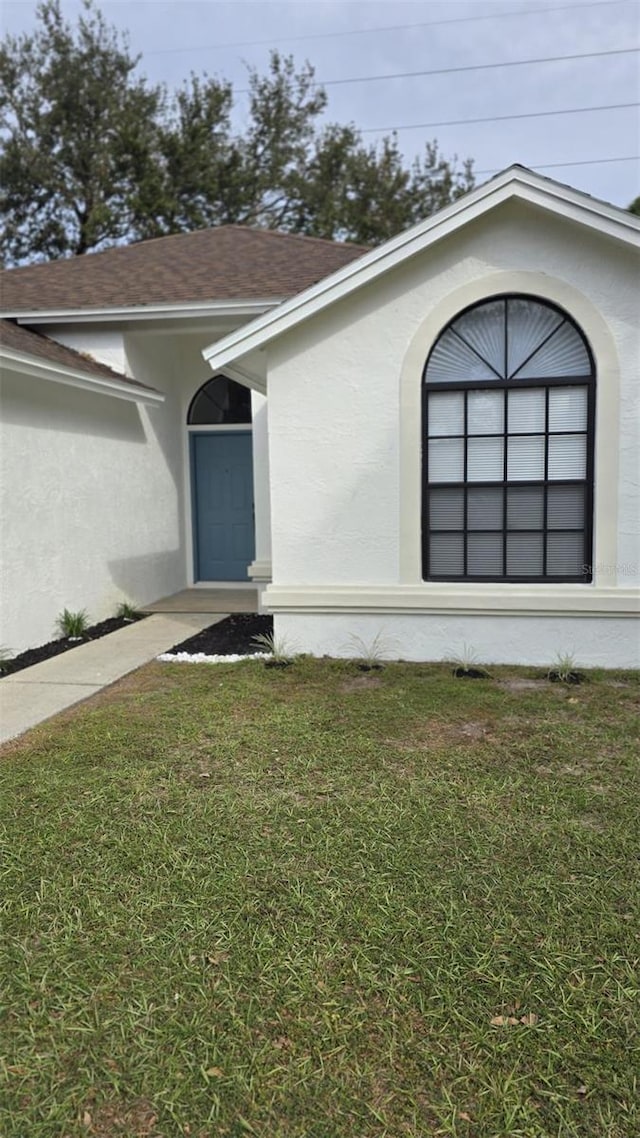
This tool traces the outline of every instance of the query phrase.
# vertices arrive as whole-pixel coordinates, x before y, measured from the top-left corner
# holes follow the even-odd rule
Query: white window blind
[[[525,388],[518,390],[508,390],[508,432],[521,434],[530,433],[541,433],[545,431],[545,415],[546,395],[544,389],[530,388]]]

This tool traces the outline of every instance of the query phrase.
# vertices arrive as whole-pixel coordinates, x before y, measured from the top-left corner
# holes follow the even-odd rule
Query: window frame
[[[511,291],[484,296],[456,312],[440,330],[429,350],[421,375],[421,554],[422,580],[427,583],[468,584],[593,584],[593,554],[595,486],[596,373],[594,354],[581,327],[562,306],[541,296],[517,291]],[[558,313],[563,319],[540,343],[518,367],[519,372],[565,322],[572,326],[582,340],[590,365],[589,375],[518,378],[517,373],[511,378],[427,382],[427,372],[433,353],[447,331],[466,313],[498,300],[505,300],[505,332],[504,357],[506,363],[508,346],[508,300],[523,300],[539,304]],[[583,563],[588,570],[580,575],[519,574],[507,573],[507,539],[509,533],[541,533],[543,540],[543,571],[546,567],[549,534],[547,510],[549,487],[584,486],[584,520]],[[507,391],[542,388],[545,393],[545,429],[543,434],[532,432],[529,437],[542,437],[545,441],[545,479],[509,480],[507,476],[508,452],[508,433]],[[433,436],[439,438],[461,438],[463,442],[463,480],[459,482],[430,482],[429,477],[429,394],[451,392],[464,394],[464,435]],[[586,448],[585,475],[583,479],[548,479],[548,439],[555,433],[584,435]],[[549,392],[555,387],[580,387],[587,391],[586,431],[549,431]],[[499,480],[469,481],[467,477],[468,455],[467,441],[472,437],[503,437],[503,478]],[[489,436],[470,435],[468,429],[468,395],[475,391],[505,391],[502,432],[494,432]],[[508,489],[527,488],[543,489],[543,530],[509,530],[507,526],[507,501]],[[468,489],[501,489],[503,496],[502,528],[490,531],[468,528]],[[501,534],[504,574],[468,574],[468,535],[489,533]],[[463,492],[464,513],[462,530],[430,530],[430,491],[434,489],[457,489]],[[463,573],[455,575],[430,573],[430,538],[433,533],[461,534],[463,539]],[[484,358],[471,347],[480,360]],[[518,437],[518,432],[512,432],[510,437]]]
[[[186,424],[189,429],[199,429],[241,427],[245,429],[250,429],[252,425],[252,410],[250,394],[247,389],[222,372],[204,381],[193,395],[189,402],[186,418]],[[228,420],[224,418],[217,422],[192,422],[192,416],[199,401],[203,398],[207,400],[215,407],[220,410],[219,406],[209,394],[209,389],[216,383],[223,381],[239,389],[248,393],[247,399],[248,419],[233,418]]]

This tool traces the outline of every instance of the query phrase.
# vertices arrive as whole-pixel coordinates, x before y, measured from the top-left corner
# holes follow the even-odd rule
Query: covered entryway
[[[219,376],[207,382],[196,394],[189,409],[188,418],[190,457],[194,578],[195,582],[224,581],[248,581],[247,571],[255,556],[253,468],[250,392],[225,376]]]

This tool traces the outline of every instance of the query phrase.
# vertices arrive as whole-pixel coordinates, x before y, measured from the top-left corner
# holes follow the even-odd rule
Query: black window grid
[[[497,375],[494,379],[423,383],[423,496],[422,500],[423,572],[425,579],[437,581],[453,581],[535,583],[551,582],[592,583],[593,501],[595,410],[595,374],[591,353],[581,332],[569,317],[564,317],[530,353],[509,378],[501,379],[487,360],[457,332],[458,337]],[[469,393],[479,391],[519,391],[528,388],[537,388],[545,391],[545,430],[533,432],[508,432],[508,395],[503,401],[503,431],[468,434],[468,409]],[[470,535],[496,535],[500,530],[468,529],[468,494],[471,489],[502,489],[502,573],[498,575],[468,573],[468,540]],[[589,375],[546,376],[517,379],[518,373],[566,322],[574,325],[583,340],[592,366]],[[579,387],[587,390],[587,415],[586,430],[549,431],[549,395],[553,387]],[[568,435],[583,436],[586,441],[585,477],[581,479],[549,479],[549,438]],[[544,480],[508,479],[508,439],[517,437],[531,438],[544,437]],[[459,392],[464,395],[464,434],[429,436],[428,395],[442,392]],[[470,438],[503,438],[503,480],[468,481],[468,442]],[[430,482],[429,477],[429,438],[463,440],[463,482]],[[526,487],[543,489],[543,529],[507,529],[507,499],[509,490]],[[581,487],[584,493],[584,526],[548,529],[548,489],[562,486]],[[583,535],[583,572],[577,575],[548,573],[549,534],[578,533]],[[542,574],[507,574],[509,534],[525,535],[529,534],[542,535],[543,544]],[[464,495],[464,529],[431,529],[429,522],[429,492],[439,489],[462,490]],[[463,574],[438,574],[430,572],[429,538],[438,534],[463,537]],[[508,297],[503,297],[505,308],[504,339],[504,373],[508,370]]]

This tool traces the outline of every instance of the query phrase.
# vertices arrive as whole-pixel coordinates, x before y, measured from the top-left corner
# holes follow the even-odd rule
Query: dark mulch
[[[551,671],[547,673],[547,678],[553,683],[563,683],[576,685],[584,682],[586,678],[583,673],[571,671],[565,672]]]
[[[66,637],[60,638],[38,647],[26,650],[9,660],[0,663],[0,676],[5,676],[29,667],[68,651],[90,641],[95,640],[137,621],[145,618],[146,614],[140,614],[133,618],[113,617],[97,623],[89,627],[79,639]]]
[[[230,616],[171,648],[169,652],[203,653],[209,655],[247,655],[260,650],[253,641],[256,636],[265,634],[271,635],[273,631],[273,620],[271,616],[255,614],[236,614]]]

